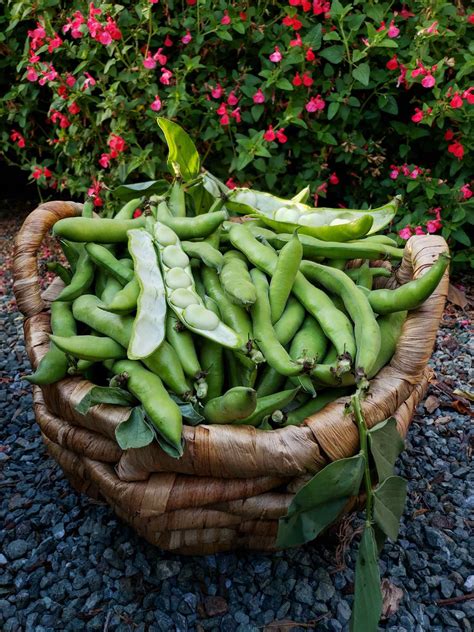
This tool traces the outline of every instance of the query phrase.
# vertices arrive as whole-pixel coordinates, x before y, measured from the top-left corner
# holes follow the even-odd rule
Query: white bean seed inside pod
[[[176,244],[177,240],[177,236],[174,231],[165,225],[161,223],[159,227],[155,233],[155,237],[159,243],[163,246],[167,246]]]
[[[207,309],[201,305],[197,304],[191,304],[184,310],[183,315],[186,322],[193,328],[211,331],[216,329],[219,324],[219,319],[217,315],[210,310]]]
[[[351,219],[338,218],[334,218],[330,223],[330,226],[334,226],[339,225],[346,224],[351,222]]]
[[[315,227],[320,226],[325,224],[324,217],[318,213],[310,213],[306,214],[302,214],[300,217],[299,224],[303,226]]]
[[[299,223],[300,215],[301,215],[298,209],[290,207],[281,207],[276,211],[274,216],[275,220],[290,223]]]
[[[169,245],[164,248],[162,254],[162,259],[166,266],[170,268],[178,267],[183,268],[189,265],[189,259],[180,246],[176,245]]]
[[[174,267],[169,270],[166,274],[166,283],[169,288],[174,289],[183,288],[187,288],[192,285],[192,281],[188,274],[182,268],[178,267]]]
[[[193,304],[199,304],[199,300],[197,296],[191,291],[187,289],[183,288],[178,288],[173,291],[169,297],[172,304],[176,306],[176,307],[185,308]]]

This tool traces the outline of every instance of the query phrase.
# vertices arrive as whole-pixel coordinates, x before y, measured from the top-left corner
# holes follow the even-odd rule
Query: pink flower
[[[68,111],[73,115],[78,114],[80,111],[80,107],[78,106],[76,102],[72,102],[68,107]]]
[[[391,165],[391,170],[389,176],[392,180],[396,180],[398,178],[399,174],[400,173],[398,168],[394,165]]]
[[[275,140],[276,136],[272,125],[269,125],[268,129],[265,132],[263,137],[266,141],[271,142]]]
[[[89,73],[85,71],[84,74],[86,78],[82,87],[82,91],[84,91],[88,88],[93,86],[96,85],[96,81]]]
[[[226,126],[229,125],[230,121],[230,119],[227,113],[224,113],[221,117],[219,121],[222,126]]]
[[[312,97],[309,102],[305,105],[305,109],[309,112],[314,113],[312,112],[320,111],[324,110],[326,104],[325,101],[320,97],[322,96],[318,94],[316,97]]]
[[[110,155],[106,153],[102,153],[101,156],[98,161],[102,168],[109,168],[110,166]]]
[[[158,0],[150,0],[148,1],[152,4],[156,4],[160,1]]]
[[[114,150],[119,153],[123,152],[126,148],[126,144],[124,139],[119,135],[115,134],[111,134],[111,135],[108,141],[108,146],[113,150]]]
[[[450,102],[450,107],[455,108],[453,109],[460,108],[461,108],[463,104],[463,100],[457,91],[454,95]]]
[[[471,190],[469,182],[468,184],[464,184],[460,189],[461,194],[462,192],[463,199],[469,199],[473,196],[473,192]]]
[[[227,102],[229,106],[236,106],[239,100],[236,96],[233,90],[229,94],[227,101]]]
[[[108,31],[104,30],[99,33],[97,38],[100,43],[104,45],[109,45],[112,41],[112,37],[110,33]]]
[[[230,115],[237,123],[240,123],[241,121],[240,108],[238,107],[234,109],[233,109]]]
[[[221,116],[227,113],[227,106],[225,103],[221,103],[221,105],[217,108],[216,113],[220,116]]]
[[[143,60],[143,66],[148,69],[153,69],[156,67],[157,63],[154,59],[150,52],[151,51],[147,51],[147,55],[146,56]]]
[[[103,202],[100,197],[100,193],[102,188],[102,182],[94,180],[91,186],[87,192],[88,196],[92,197],[94,201],[94,206],[99,207],[103,205]]]
[[[388,37],[391,38],[396,38],[400,34],[400,30],[395,26],[394,20],[393,19],[390,23],[387,33]]]
[[[435,35],[439,33],[437,29],[438,21],[434,21],[430,26],[425,29],[426,33]]]
[[[416,235],[424,235],[425,233],[422,227],[420,226],[416,226],[418,227],[415,227],[414,231]]]
[[[467,16],[467,22],[470,24],[474,24],[474,13],[473,13]]]
[[[257,104],[261,104],[265,102],[265,96],[261,89],[259,88],[252,98],[254,103]]]
[[[80,26],[86,22],[85,18],[80,11],[76,11],[73,15],[73,19],[67,17],[67,22],[62,29],[63,33],[67,33],[70,29],[71,35],[75,40],[84,36]]]
[[[401,239],[408,240],[412,235],[412,229],[408,226],[404,227],[406,228],[401,229],[398,233]]]
[[[302,81],[304,86],[306,87],[310,87],[314,82],[314,81],[310,75],[306,72],[304,72],[302,76]]]
[[[28,81],[35,82],[38,80],[38,75],[36,71],[33,67],[32,68],[31,66],[27,68],[27,72],[26,76],[28,80]]]
[[[329,183],[333,185],[337,185],[339,183],[339,179],[336,173],[334,171],[329,177]]]
[[[154,111],[160,111],[162,106],[162,103],[158,95],[156,95],[154,101],[150,104],[150,108]]]
[[[422,173],[420,169],[416,167],[415,168],[409,175],[410,178],[415,179]]]
[[[415,113],[416,114],[412,115],[411,120],[416,123],[418,123],[422,121],[423,119],[423,111],[419,108],[415,108]]]
[[[276,139],[277,139],[279,143],[283,144],[287,142],[288,138],[287,137],[284,133],[285,132],[285,128],[280,128],[276,133]]]
[[[471,93],[474,91],[474,86],[473,86],[464,91],[462,95],[462,98],[467,100],[470,105],[473,105],[474,103],[474,94]]]
[[[163,66],[161,69],[161,76],[159,80],[163,85],[170,85],[170,80],[173,75],[172,71],[167,69]]]
[[[291,40],[289,44],[291,48],[292,47],[302,47],[303,43],[303,42],[299,33],[297,31],[295,39]]]
[[[221,19],[221,24],[225,25],[229,25],[231,23],[231,19],[228,13],[228,10],[224,10],[224,15]]]
[[[448,152],[452,154],[457,158],[460,160],[463,158],[464,154],[464,148],[462,144],[458,141],[457,140],[448,146]]]
[[[231,176],[226,182],[226,186],[230,189],[233,189],[237,187],[237,184]]]
[[[143,215],[143,211],[139,208],[135,210],[133,214],[133,218],[135,219]]]
[[[294,77],[292,81],[293,86],[297,87],[302,85],[302,80],[299,72],[296,72]]]
[[[154,55],[153,59],[163,66],[166,64],[168,59],[167,56],[162,53],[163,48],[161,46]]]
[[[222,87],[218,82],[215,87],[211,89],[211,96],[216,99],[220,99],[223,93],[223,91]]]
[[[435,78],[430,74],[432,73],[428,73],[421,81],[421,85],[426,88],[432,88],[435,84]]]
[[[186,45],[192,41],[192,37],[189,30],[187,30],[186,34],[181,38],[181,42]]]
[[[17,142],[16,143],[19,148],[24,148],[26,144],[24,138],[21,134],[21,133],[15,130],[11,130],[10,138],[13,142]],[[464,186],[468,186],[470,185],[466,185]]]
[[[49,39],[48,52],[51,53],[62,45],[63,41],[56,32],[53,37]]]
[[[305,57],[306,61],[313,61],[317,58],[316,57],[311,47],[307,50]]]
[[[397,55],[395,54],[386,64],[386,68],[390,70],[394,70],[397,69],[399,64],[398,65]]]
[[[426,226],[427,232],[430,233],[434,233],[441,229],[442,225],[441,221],[438,219],[434,219],[436,220],[431,220],[427,221]],[[421,233],[416,233],[419,234],[423,234],[423,232]]]
[[[71,87],[75,85],[76,81],[76,79],[70,74],[68,73],[67,72],[65,81],[68,86]]]
[[[282,59],[282,55],[280,51],[278,46],[276,46],[274,47],[274,51],[269,57],[270,61],[277,63],[281,61]]]
[[[168,34],[164,41],[164,46],[169,47],[170,47],[174,44]]]

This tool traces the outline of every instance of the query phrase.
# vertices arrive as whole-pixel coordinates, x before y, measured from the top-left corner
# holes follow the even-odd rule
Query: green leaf
[[[320,56],[326,59],[331,63],[337,64],[341,62],[343,58],[344,54],[344,47],[339,45],[334,45],[325,49],[320,52]]]
[[[293,91],[293,87],[289,80],[285,78],[280,78],[276,83],[276,87],[286,91]]]
[[[351,632],[377,632],[382,609],[382,596],[380,584],[380,573],[378,563],[377,547],[373,527],[366,526],[362,535],[359,547],[356,564],[354,602],[350,626]]]
[[[153,430],[145,420],[144,410],[141,406],[133,407],[129,418],[118,425],[115,430],[115,437],[121,449],[125,450],[131,448],[140,448],[148,445],[153,441],[155,434]]]
[[[367,56],[367,52],[365,51],[358,50],[354,50],[352,54],[352,61],[355,63],[359,61]]]
[[[374,518],[376,523],[385,534],[393,540],[397,540],[400,520],[404,508],[407,490],[407,482],[402,478],[398,476],[391,476],[378,485],[374,492]]]
[[[305,44],[310,47],[314,50],[319,50],[322,42],[322,26],[320,22],[310,29],[310,31],[306,35],[304,39]]]
[[[153,194],[162,195],[169,189],[169,183],[165,180],[152,180],[150,181],[132,184],[124,184],[115,188],[112,193],[114,197],[126,201],[140,197],[145,194],[149,196]]]
[[[406,192],[409,193],[418,188],[418,187],[420,183],[414,179],[407,184]]]
[[[365,62],[353,69],[352,74],[354,78],[365,86],[369,85],[370,75],[370,68],[369,63]]]
[[[184,129],[174,122],[164,118],[158,117],[157,121],[165,136],[169,151],[168,160],[168,165],[172,173],[177,176],[181,175],[184,181],[192,180],[198,176],[200,171],[200,159],[194,143]]]
[[[75,407],[75,410],[81,414],[86,414],[91,407],[100,404],[108,404],[125,406],[129,406],[135,404],[136,400],[129,392],[119,387],[106,387],[94,386],[82,399]]]
[[[392,114],[396,115],[398,112],[398,105],[396,99],[391,95],[382,94],[378,98],[377,103],[379,108],[383,111]]]
[[[264,111],[264,107],[263,104],[256,104],[258,105],[254,105],[251,109],[251,113],[254,121],[257,122],[262,115]]]
[[[299,545],[314,539],[319,533],[336,519],[351,496],[355,496],[359,491],[364,469],[364,459],[362,454],[352,457],[335,461],[316,474],[309,482],[300,489],[291,502],[286,516],[280,520],[277,538],[277,547],[285,547]]]
[[[338,111],[340,106],[339,102],[332,102],[329,104],[328,111],[328,115],[327,113],[328,120],[332,120],[334,118]]]
[[[468,247],[472,246],[471,245],[471,241],[467,233],[461,228],[458,228],[452,232],[452,237],[462,244]]]
[[[199,409],[189,402],[185,402],[178,397],[171,393],[170,396],[178,405],[180,409],[183,419],[189,425],[194,426],[199,424],[203,422],[205,418],[203,416],[200,412]]]
[[[393,467],[398,456],[404,450],[404,443],[397,429],[397,423],[395,418],[391,417],[371,429],[368,433],[369,442],[371,453],[375,462],[379,483],[393,475]]]

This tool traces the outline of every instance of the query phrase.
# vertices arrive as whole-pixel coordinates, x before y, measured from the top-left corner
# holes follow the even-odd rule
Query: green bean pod
[[[398,248],[398,244],[396,240],[389,237],[385,235],[379,234],[375,234],[371,235],[367,235],[361,240],[350,242],[351,243],[357,243],[355,244],[363,243],[368,241],[373,242],[378,244],[382,244]]]
[[[209,243],[205,241],[181,241],[181,245],[185,253],[191,258],[195,258],[202,262],[206,266],[214,268],[219,272],[221,271],[224,261],[224,255]]]
[[[180,182],[176,181],[171,185],[171,192],[168,201],[168,206],[169,210],[174,217],[186,217],[186,212],[185,193],[183,188]]]
[[[175,350],[179,358],[185,374],[194,379],[198,379],[203,372],[197,355],[193,339],[191,333],[185,327],[176,317],[173,313],[168,312],[166,318],[166,336],[167,340]]]
[[[270,283],[269,294],[272,322],[275,323],[281,316],[284,310],[289,296],[292,290],[293,286],[302,259],[303,249],[296,232],[290,241],[280,250],[275,268]]]
[[[83,205],[81,216],[87,218],[91,218],[93,217],[94,205],[93,200],[92,198],[88,198]]]
[[[74,301],[73,308],[73,313],[76,320],[83,322],[93,329],[112,338],[122,346],[128,348],[134,320],[131,316],[110,313],[100,308],[100,300],[92,295],[83,295]],[[190,388],[176,353],[169,343],[163,341],[159,348],[154,351],[151,355],[143,359],[143,363],[153,372],[160,377],[171,390],[185,399],[189,399],[191,395]]]
[[[140,288],[137,300],[137,310],[132,329],[128,350],[128,359],[137,360],[150,356],[161,344],[165,336],[165,321],[167,308],[164,283],[154,244],[153,237],[144,229],[128,231],[128,249],[133,258],[135,273]]]
[[[72,301],[82,294],[85,293],[92,284],[94,277],[94,265],[85,248],[82,248],[77,264],[76,269],[71,279],[70,284],[63,289],[57,298],[58,301]]]
[[[125,374],[127,378],[127,388],[142,404],[148,417],[158,431],[178,452],[181,457],[183,452],[181,443],[182,429],[182,417],[179,407],[170,397],[158,376],[144,368],[138,361],[121,360],[114,363],[112,371],[116,374]]]
[[[123,286],[132,279],[134,275],[133,271],[123,264],[105,247],[99,244],[91,243],[86,243],[85,248],[90,257],[95,264],[106,271],[110,275],[116,278]]]
[[[129,229],[145,227],[146,217],[143,215],[135,219],[129,220],[121,220],[106,218],[102,218],[98,219],[94,218],[72,217],[62,219],[54,224],[53,233],[59,237],[75,242],[91,242],[105,244],[110,244],[123,242],[127,242],[127,233]]]
[[[224,255],[224,263],[220,275],[220,281],[225,292],[232,302],[244,306],[252,305],[256,299],[256,292],[250,277],[245,257],[239,251],[229,250]]]
[[[252,388],[242,387],[236,387],[230,389],[221,396],[208,401],[204,407],[203,414],[207,422],[218,424],[229,424],[249,416],[256,410],[257,400],[256,392]]]
[[[258,426],[264,418],[278,410],[282,409],[286,406],[293,400],[300,389],[298,388],[294,388],[265,396],[263,397],[259,397],[257,392],[257,401],[255,410],[247,417],[236,421],[236,425],[247,425]]]
[[[124,204],[124,205],[117,213],[114,218],[114,221],[128,220],[132,220],[134,212],[138,209],[142,201],[141,197],[134,199],[130,200]]]
[[[372,278],[372,282],[375,277],[381,277],[390,278],[392,275],[391,271],[384,267],[369,267],[368,272]],[[360,272],[360,268],[348,268],[343,271],[356,283],[358,283],[359,276]]]
[[[158,220],[173,230],[181,240],[187,240],[201,238],[205,238],[218,229],[218,228],[227,217],[227,211],[220,211],[212,213],[207,213],[193,217],[174,217],[170,212],[166,203],[162,201],[158,206],[157,216]]]
[[[39,385],[45,385],[54,383],[60,380],[67,375],[68,367],[69,363],[66,354],[51,342],[49,350],[41,360],[35,372],[31,375],[25,377],[26,380],[32,384]],[[64,336],[74,336],[76,333],[76,322],[73,316],[71,308],[71,303],[55,301],[51,305],[51,327],[53,334]]]
[[[312,316],[307,316],[302,326],[292,340],[289,352],[290,357],[296,361],[301,360],[308,361],[319,362],[323,359],[327,349],[328,341],[319,323]]]
[[[66,259],[73,273],[75,272],[80,254],[83,248],[82,244],[78,244],[70,241],[61,239],[60,242],[61,248]]]
[[[310,399],[299,407],[285,414],[285,419],[281,426],[301,425],[307,418],[323,409],[328,404],[351,393],[351,388],[347,387],[342,387],[338,388],[331,388],[321,393],[315,398]]]
[[[298,300],[294,297],[290,296],[284,311],[280,318],[274,325],[275,333],[279,342],[285,347],[293,338],[299,330],[305,320],[306,312],[304,308]]]
[[[435,263],[421,276],[393,290],[385,289],[380,289],[371,291],[368,297],[369,302],[373,310],[377,313],[381,315],[403,310],[412,310],[418,308],[436,289],[442,278],[444,273],[448,266],[450,258],[447,253],[441,253]]]
[[[286,380],[286,376],[281,374],[276,369],[266,364],[263,369],[261,377],[257,385],[257,396],[261,398],[281,390],[282,387]]]
[[[282,374],[288,376],[297,375],[301,373],[304,367],[292,361],[290,357],[278,340],[271,321],[271,311],[268,293],[268,283],[264,274],[259,270],[255,268],[251,272],[251,278],[256,288],[257,296],[257,300],[252,307],[251,310],[255,339],[267,362],[271,366]]]
[[[137,302],[140,291],[140,287],[138,279],[135,275],[131,281],[130,281],[123,287],[119,284],[119,290],[115,292],[115,293],[109,302],[102,301],[105,303],[102,309],[119,314],[126,314],[134,311],[137,307]]]
[[[328,290],[340,296],[354,324],[354,332],[357,348],[355,360],[356,377],[361,379],[369,375],[377,357],[381,344],[380,330],[376,318],[367,298],[364,294],[344,272],[313,262],[304,261],[300,267],[303,273],[322,285]]]
[[[114,277],[108,276],[103,290],[100,296],[101,301],[107,306],[113,299],[116,294],[123,289],[122,284],[118,281]]]
[[[70,284],[72,278],[71,271],[58,262],[56,261],[51,261],[46,264],[48,271],[52,272],[58,276],[62,280],[66,286]]]
[[[206,374],[207,392],[206,396],[203,401],[207,401],[219,397],[222,393],[224,382],[224,364],[223,360],[224,352],[224,348],[214,341],[208,339],[204,339],[200,351],[200,364],[203,370]]]
[[[50,339],[55,345],[65,353],[82,360],[86,360],[95,362],[110,359],[120,359],[126,357],[126,350],[112,338],[104,336],[84,335],[76,335],[64,337],[51,334]]]

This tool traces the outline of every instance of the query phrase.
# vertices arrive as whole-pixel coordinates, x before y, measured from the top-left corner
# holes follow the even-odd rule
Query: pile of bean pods
[[[391,238],[376,233],[394,216],[398,200],[374,210],[312,209],[304,204],[304,194],[289,201],[249,189],[233,190],[217,198],[206,213],[195,215],[184,184],[175,180],[167,195],[129,200],[112,219],[95,216],[91,200],[85,202],[82,217],[64,218],[53,226],[70,266],[51,261],[48,267],[66,283],[51,307],[51,346],[34,374],[26,379],[35,384],[51,384],[70,374],[83,375],[98,384],[120,386],[134,397],[159,440],[181,454],[182,425],[192,408],[200,423],[250,425],[265,430],[298,424],[333,400],[365,385],[392,357],[408,310],[417,309],[436,288],[449,262],[444,255],[421,277],[394,290],[372,288],[375,277],[389,275],[404,253]]]

